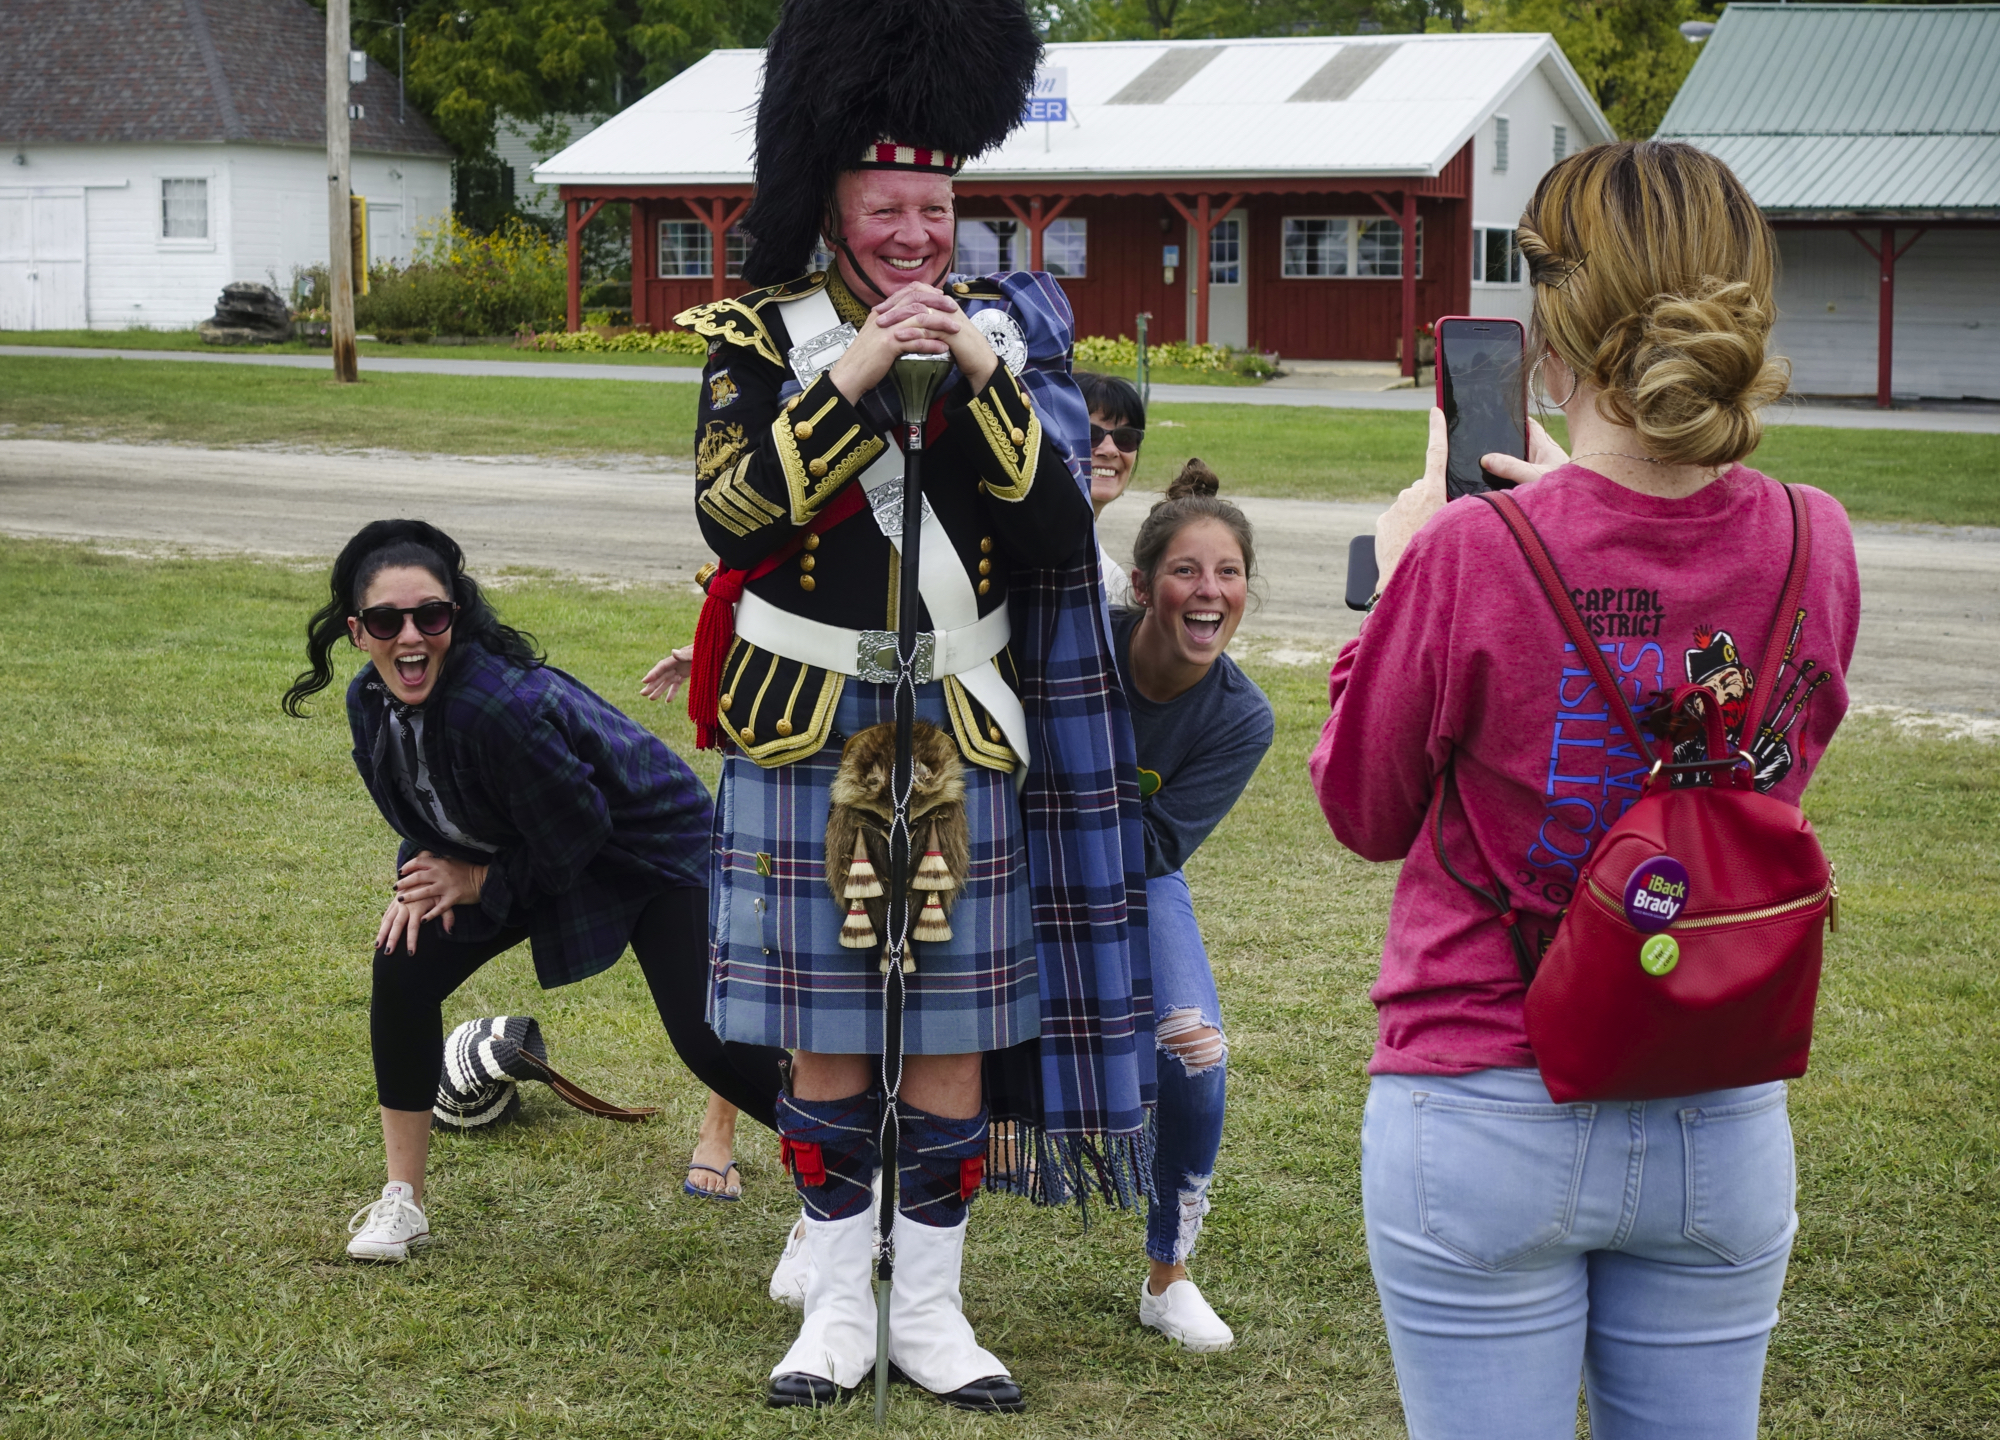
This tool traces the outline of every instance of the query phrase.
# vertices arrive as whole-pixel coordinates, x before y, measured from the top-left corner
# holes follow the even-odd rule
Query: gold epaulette
[[[951,282],[947,288],[952,296],[962,302],[971,300],[988,301],[1005,301],[1006,295],[994,277],[975,277]]]
[[[677,314],[673,322],[702,336],[750,349],[780,367],[786,363],[760,312],[767,304],[801,297],[827,285],[826,271],[815,271],[798,278],[749,292],[739,297],[704,303]]]

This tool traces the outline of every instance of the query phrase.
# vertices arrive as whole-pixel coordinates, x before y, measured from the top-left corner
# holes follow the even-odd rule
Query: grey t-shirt
[[[1118,664],[1132,716],[1140,775],[1147,876],[1152,879],[1179,870],[1240,796],[1274,739],[1274,716],[1267,698],[1227,655],[1220,656],[1200,682],[1170,702],[1156,703],[1141,695],[1131,681],[1130,640],[1143,611],[1115,608],[1111,615]]]
[[[479,851],[496,853],[499,847],[467,834],[450,819],[437,795],[423,749],[424,712],[419,708],[402,707],[392,704],[389,708],[390,741],[388,751],[393,777],[405,799],[415,806],[446,839]]]

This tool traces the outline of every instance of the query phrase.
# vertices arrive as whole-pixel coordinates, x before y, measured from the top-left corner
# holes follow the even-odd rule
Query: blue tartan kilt
[[[730,748],[725,755],[716,804],[710,897],[713,958],[708,1019],[722,1040],[836,1054],[879,1054],[882,1046],[881,948],[847,949],[837,943],[845,912],[825,884],[824,838],[832,783],[846,738],[893,717],[893,688],[850,678],[845,684],[827,746],[808,759],[766,770]],[[917,973],[906,977],[905,1048],[909,1054],[963,1054],[1008,1048],[1039,1035],[1040,1002],[1023,830],[1012,777],[966,762],[964,769],[971,860],[967,883],[949,912],[951,942],[913,945]],[[941,682],[918,689],[916,715],[950,732]],[[886,886],[886,857],[876,857]]]

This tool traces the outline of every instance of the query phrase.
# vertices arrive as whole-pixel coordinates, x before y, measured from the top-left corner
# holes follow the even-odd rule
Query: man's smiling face
[[[865,301],[873,303],[914,282],[938,286],[948,271],[956,240],[951,182],[948,176],[918,172],[865,170],[842,173],[836,185],[835,202],[852,262],[844,254],[838,258],[846,282]],[[861,275],[851,273],[850,263],[859,263]]]

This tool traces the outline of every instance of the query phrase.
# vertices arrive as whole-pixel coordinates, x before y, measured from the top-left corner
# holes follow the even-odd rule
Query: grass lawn
[[[0,356],[0,435],[222,445],[270,443],[483,455],[690,454],[697,392],[695,386],[369,373],[358,386],[340,386],[320,372],[273,368]],[[1149,408],[1150,435],[1136,483],[1161,490],[1189,454],[1202,457],[1240,494],[1333,500],[1387,498],[1419,472],[1428,422],[1422,412],[1161,403]],[[1751,462],[1782,479],[1812,483],[1840,497],[1857,520],[2000,525],[2000,436],[1906,431],[1835,430],[1781,424],[1770,429]]]
[[[345,1216],[379,1188],[381,1162],[367,1051],[368,943],[383,897],[393,845],[353,775],[338,701],[297,722],[276,710],[322,577],[312,569],[231,561],[138,561],[57,545],[0,541],[0,709],[12,783],[0,826],[0,969],[10,997],[0,1073],[0,1435],[766,1435],[870,1433],[865,1407],[815,1418],[761,1407],[762,1379],[791,1336],[795,1317],[764,1299],[765,1275],[796,1209],[768,1136],[745,1133],[746,1200],[736,1207],[685,1201],[677,1190],[702,1095],[673,1061],[634,965],[543,995],[523,954],[496,960],[447,1005],[447,1022],[501,1012],[537,1014],[560,1066],[597,1094],[669,1112],[640,1128],[596,1123],[534,1090],[522,1124],[436,1145],[430,1203],[442,1244],[409,1267],[367,1270],[341,1261]],[[1374,1019],[1366,1001],[1394,868],[1355,861],[1327,836],[1302,775],[1325,701],[1321,674],[1248,662],[1279,715],[1278,742],[1240,806],[1189,868],[1231,1021],[1231,1115],[1198,1276],[1241,1340],[1226,1356],[1182,1355],[1135,1324],[1142,1228],[1131,1215],[1050,1213],[990,1197],[979,1202],[966,1289],[982,1338],[1022,1376],[1033,1410],[1008,1423],[959,1418],[901,1391],[892,1421],[898,1434],[1061,1436],[1400,1437],[1395,1390],[1362,1247],[1356,1144]],[[1845,930],[1832,944],[1813,1071],[1794,1087],[1802,1225],[1766,1387],[1765,1434],[1818,1439],[2000,1436],[2000,943],[2000,750],[1905,737],[1878,720],[1843,731],[1806,803],[1842,873]],[[555,659],[686,746],[685,715],[638,706],[636,676],[693,617],[684,595],[515,576],[501,590],[505,614],[539,633]]]
[[[170,331],[137,329],[122,331],[84,330],[58,331],[0,331],[0,345],[23,345],[255,354],[303,354],[328,356],[328,350],[298,341],[239,347],[218,347],[205,344],[194,330]],[[658,352],[538,352],[504,343],[460,345],[392,344],[363,339],[357,346],[360,356],[515,361],[524,360],[572,363],[700,367],[704,356]]]

